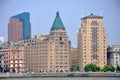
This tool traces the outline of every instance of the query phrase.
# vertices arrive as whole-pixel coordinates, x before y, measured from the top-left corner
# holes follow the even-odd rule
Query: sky
[[[0,36],[2,36],[5,38],[5,42],[7,42],[8,32],[8,25],[10,17],[19,14],[23,12],[29,12],[30,14],[30,19],[32,30],[32,36],[36,35],[37,34],[49,34],[50,30],[56,15],[56,12],[59,11],[60,16],[65,27],[69,38],[70,41],[71,39],[72,47],[77,47],[77,32],[80,27],[81,22],[81,18],[89,15],[92,13],[95,15],[99,15],[104,17],[103,20],[103,25],[106,31],[107,39],[107,45],[120,45],[120,0],[0,0]]]

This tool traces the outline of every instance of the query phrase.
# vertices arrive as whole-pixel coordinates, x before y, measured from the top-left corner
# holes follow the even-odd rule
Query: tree
[[[115,67],[114,66],[110,66],[110,70],[111,72],[115,72]]]
[[[117,65],[116,70],[116,72],[120,72],[120,66]]]
[[[105,65],[102,69],[101,71],[108,72],[109,71],[114,72],[115,71],[115,67],[113,66]]]
[[[7,65],[4,70],[4,72],[10,72],[10,69]]]
[[[12,72],[16,73],[14,72],[16,72],[14,68],[13,67]]]
[[[71,71],[72,73],[74,69],[72,68],[74,67],[71,67]]]
[[[3,67],[0,65],[0,72],[4,71],[3,70]]]
[[[95,64],[87,64],[84,69],[86,72],[93,71],[91,72],[96,72],[100,71],[100,67]]]
[[[80,67],[78,65],[76,68],[77,71],[80,71]]]

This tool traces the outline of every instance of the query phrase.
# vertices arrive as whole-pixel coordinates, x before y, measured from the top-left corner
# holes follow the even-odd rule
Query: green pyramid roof
[[[59,15],[59,12],[57,12],[56,15],[56,17],[54,21],[52,26],[51,31],[58,30],[60,29],[65,30],[65,28]]]

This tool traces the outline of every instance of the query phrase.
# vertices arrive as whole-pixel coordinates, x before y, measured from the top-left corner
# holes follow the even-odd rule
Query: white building
[[[108,65],[112,65],[116,67],[117,65],[120,66],[120,45],[110,45],[112,46],[108,46],[107,51],[107,63]]]

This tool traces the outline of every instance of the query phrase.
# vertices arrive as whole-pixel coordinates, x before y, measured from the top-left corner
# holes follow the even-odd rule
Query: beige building
[[[63,24],[60,18],[59,13],[60,12],[57,12],[56,17],[53,24],[49,35],[36,35],[34,41],[35,42],[29,42],[28,40],[28,44],[26,46],[26,55],[27,69],[28,71],[43,72],[58,72],[69,71],[70,67],[70,41],[68,39],[67,33]]]
[[[78,48],[79,52],[78,50],[79,54],[79,63],[81,71],[85,71],[84,70],[85,65],[91,63],[96,64],[101,67],[104,67],[102,66],[106,65],[107,58],[105,57],[107,57],[106,54],[107,56],[106,51],[106,35],[105,30],[103,26],[103,18],[102,16],[98,16],[91,14],[91,15],[84,17],[81,19],[81,26],[78,32]]]
[[[71,67],[76,68],[78,66],[79,62],[78,57],[79,59],[78,50],[77,48],[71,48]]]

